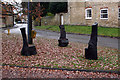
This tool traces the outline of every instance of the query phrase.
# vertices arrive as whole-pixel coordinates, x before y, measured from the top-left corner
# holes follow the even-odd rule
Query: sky
[[[7,2],[13,4],[14,6],[14,2],[22,3],[21,2],[21,0],[0,0],[3,2]],[[15,10],[17,9],[13,10],[14,13],[17,13],[18,10],[19,12],[22,8],[15,6],[15,7],[19,9]],[[21,14],[22,13],[18,14],[21,15]],[[11,2],[12,2],[13,3],[11,3]]]
[[[120,0],[32,0],[32,2],[65,2],[65,1],[70,1],[70,2],[81,2],[81,1],[103,2],[104,1],[104,2],[119,2]],[[23,2],[26,2],[29,1],[29,0],[1,0],[2,1],[12,2],[15,1],[21,3],[23,1]],[[31,1],[31,0],[30,0]]]
[[[21,3],[21,0],[1,0],[1,1],[5,2],[3,1],[8,2],[12,2],[17,1],[15,2]]]

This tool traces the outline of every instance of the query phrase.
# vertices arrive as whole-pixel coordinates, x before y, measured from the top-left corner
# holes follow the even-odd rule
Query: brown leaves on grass
[[[37,37],[34,41],[34,43],[36,47],[37,51],[37,55],[27,56],[21,56],[20,54],[22,47],[22,39],[21,35],[15,34],[8,35],[4,34],[3,33],[2,40],[2,46],[3,62],[4,64],[8,64],[24,66],[34,66],[47,67],[64,68],[81,69],[92,69],[109,70],[113,70],[118,69],[118,61],[117,56],[118,50],[110,48],[102,47],[98,47],[98,60],[88,60],[84,58],[84,50],[87,46],[88,45],[84,44],[76,42],[69,42],[71,43],[67,46],[69,47],[58,47],[58,41],[53,39],[48,39]]]

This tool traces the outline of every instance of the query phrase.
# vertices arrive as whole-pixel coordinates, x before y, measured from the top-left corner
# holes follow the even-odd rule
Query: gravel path
[[[119,78],[120,78],[120,76],[118,74],[110,73],[103,73],[95,72],[97,73],[91,72],[87,72],[73,71],[69,71],[63,70],[65,71],[59,70],[53,70],[45,69],[31,68],[23,68],[13,67],[5,66],[3,67],[2,68],[3,72],[2,77],[5,78],[113,78],[113,79],[114,80],[114,78]]]

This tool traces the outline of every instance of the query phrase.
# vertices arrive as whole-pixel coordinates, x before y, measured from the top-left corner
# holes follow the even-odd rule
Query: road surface
[[[116,38],[102,37],[98,37],[98,46],[102,46],[114,48],[118,49],[118,39]],[[90,36],[84,35],[70,34],[68,34],[66,35],[70,42],[71,41],[83,43],[88,43],[90,38]],[[58,41],[60,34],[60,33],[49,31],[36,30],[37,34],[36,36],[45,37],[43,38],[57,39]],[[25,27],[26,29],[26,34],[27,32],[27,24],[18,24],[16,25],[17,27],[18,28],[10,29],[10,33],[16,33],[21,34],[20,29],[20,28]],[[7,30],[3,31],[6,33],[7,33]]]

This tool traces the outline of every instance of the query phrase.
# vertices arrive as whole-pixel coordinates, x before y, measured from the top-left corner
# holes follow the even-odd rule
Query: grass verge
[[[65,26],[66,32],[70,33],[74,33],[85,34],[91,34],[91,31],[92,27],[88,26],[72,26],[68,25],[70,26],[66,25]],[[98,35],[104,36],[115,37],[120,37],[118,34],[118,32],[119,28],[110,28],[102,27],[98,27]],[[59,26],[35,26],[35,29],[46,30],[56,31],[59,32],[60,31]]]

